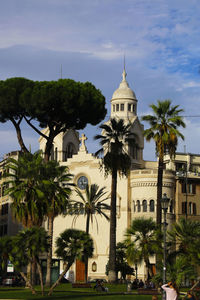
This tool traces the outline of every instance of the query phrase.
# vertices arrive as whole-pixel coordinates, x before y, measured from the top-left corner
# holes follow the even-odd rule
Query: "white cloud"
[[[177,87],[177,91],[183,91],[183,89],[192,88],[200,88],[200,82],[193,81],[189,81],[184,83],[183,82],[182,87],[181,85],[178,89]]]

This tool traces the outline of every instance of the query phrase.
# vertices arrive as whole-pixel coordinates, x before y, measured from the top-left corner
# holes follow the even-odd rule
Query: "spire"
[[[124,69],[122,75],[122,79],[123,77],[122,81],[126,81],[126,78],[127,74],[125,68],[125,53],[124,56]]]

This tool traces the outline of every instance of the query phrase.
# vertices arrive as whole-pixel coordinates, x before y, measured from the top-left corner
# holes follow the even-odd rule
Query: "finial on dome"
[[[125,53],[124,55],[124,69],[122,75],[123,80],[121,81],[126,81],[126,78],[127,74],[125,68]]]

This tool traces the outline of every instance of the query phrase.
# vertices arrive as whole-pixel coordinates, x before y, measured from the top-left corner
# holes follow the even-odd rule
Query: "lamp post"
[[[164,224],[163,233],[163,284],[167,283],[166,282],[166,230],[167,226],[166,217],[167,212],[170,199],[168,198],[167,197],[166,193],[164,193],[162,198],[161,199],[161,207],[164,213],[164,219],[163,226]],[[164,291],[162,299],[164,300],[166,299],[166,295]]]
[[[137,274],[138,270],[138,267],[136,262],[135,265],[135,270],[136,282],[138,278],[138,272]]]

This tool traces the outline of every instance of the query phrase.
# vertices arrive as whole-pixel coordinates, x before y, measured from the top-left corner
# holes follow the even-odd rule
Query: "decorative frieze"
[[[131,187],[157,187],[157,181],[155,182],[133,182],[131,183]],[[170,187],[170,188],[175,186],[173,182],[167,182],[165,183],[164,181],[163,186],[164,187]]]

